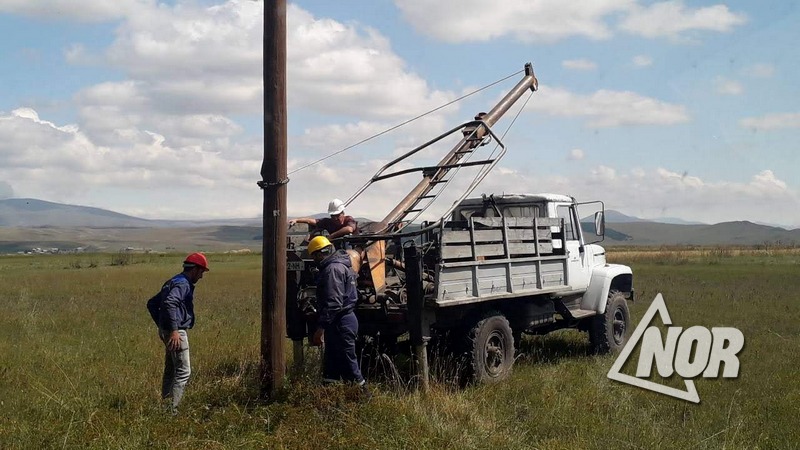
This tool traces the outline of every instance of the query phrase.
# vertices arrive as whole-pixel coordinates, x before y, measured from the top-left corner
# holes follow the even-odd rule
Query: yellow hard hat
[[[332,245],[328,238],[324,236],[315,236],[309,243],[307,249],[309,255],[313,255],[314,253]]]

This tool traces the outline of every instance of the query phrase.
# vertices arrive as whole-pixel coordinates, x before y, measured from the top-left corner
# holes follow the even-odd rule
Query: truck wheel
[[[589,330],[590,343],[595,354],[605,354],[611,352],[617,353],[622,350],[627,341],[627,331],[629,327],[630,317],[626,298],[622,292],[614,290],[609,292],[605,313],[591,318]]]
[[[499,313],[493,312],[488,314],[469,331],[467,338],[467,348],[469,376],[467,380],[478,383],[494,383],[506,378],[510,374],[514,361],[514,341],[511,328],[506,318]]]

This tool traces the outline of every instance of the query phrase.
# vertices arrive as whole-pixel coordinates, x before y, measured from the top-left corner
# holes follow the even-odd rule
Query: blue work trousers
[[[354,312],[350,312],[337,318],[325,328],[324,335],[325,348],[324,353],[323,382],[337,382],[342,380],[362,384],[364,379],[361,373],[356,355],[356,340],[358,333],[358,322]]]

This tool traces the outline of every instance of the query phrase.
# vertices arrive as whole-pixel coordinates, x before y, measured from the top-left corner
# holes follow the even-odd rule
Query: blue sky
[[[473,0],[290,1],[288,20],[289,169],[297,168],[521,69],[530,60],[541,85],[504,139],[509,153],[476,192],[559,192],[585,200],[605,200],[606,207],[644,218],[673,217],[710,223],[740,219],[800,228],[799,89],[795,79],[800,70],[798,11],[795,2],[584,0],[507,0],[490,8]],[[0,25],[6,37],[0,43],[0,197],[27,197],[100,207],[149,218],[253,217],[260,214],[261,194],[256,186],[262,157],[261,41],[263,4],[249,0],[0,0]],[[289,215],[321,212],[332,196],[347,198],[380,166],[400,153],[491,107],[519,78],[513,79],[323,163],[292,174],[289,189]],[[371,190],[347,212],[380,219],[417,179],[412,177]],[[504,133],[516,109],[494,128]],[[440,154],[424,153],[420,162],[431,162]]]

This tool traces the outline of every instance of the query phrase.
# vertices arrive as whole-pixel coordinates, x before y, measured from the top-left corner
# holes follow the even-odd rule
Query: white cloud
[[[578,70],[585,71],[591,71],[597,69],[597,64],[587,59],[575,59],[573,60],[566,60],[562,61],[562,66],[568,69]]]
[[[0,178],[17,194],[99,206],[129,212],[176,218],[191,216],[254,216],[260,213],[261,193],[255,186],[261,164],[261,141],[236,117],[261,114],[261,58],[262,2],[234,0],[209,8],[180,0],[174,6],[147,1],[72,1],[28,2],[3,2],[2,11],[90,20],[121,20],[113,45],[97,55],[80,46],[68,47],[64,55],[74,64],[110,62],[125,79],[90,86],[73,97],[79,108],[78,124],[55,123],[32,109],[19,109],[10,114],[0,114]],[[454,98],[458,93],[433,89],[394,52],[387,38],[374,30],[355,24],[317,18],[295,5],[289,5],[288,99],[293,110],[347,122],[334,125],[313,124],[292,140],[289,168],[339,149],[416,114]],[[490,39],[506,36],[533,42],[547,42],[574,35],[600,40],[611,35],[605,19],[632,7],[633,0],[505,2],[487,9],[449,1],[426,4],[419,0],[397,1],[406,17],[418,15],[420,5],[430,8],[418,25],[432,35],[456,41]],[[585,118],[591,127],[681,123],[690,119],[684,107],[634,93],[604,90],[584,95],[544,86],[527,108],[559,116]],[[648,189],[653,178],[661,188],[676,183],[688,190],[717,185],[701,181],[699,188],[669,174],[607,166],[588,171],[582,177],[536,176],[500,166],[486,182],[500,191],[556,191],[592,197],[607,189],[620,205],[633,188],[653,197],[634,204],[653,209],[663,199],[655,187]],[[290,213],[301,214],[320,212],[332,196],[348,197],[385,161],[363,153],[293,174],[289,183]],[[379,188],[353,207],[356,214],[379,219],[419,178],[412,176],[408,181]],[[420,142],[413,136],[433,137],[445,122],[440,114],[381,146],[381,156]],[[750,183],[728,185],[791,200],[773,174],[761,173]],[[464,11],[485,10],[476,34],[475,18]],[[582,149],[573,149],[569,156],[585,158]],[[102,8],[118,4],[114,13]],[[724,204],[738,212],[731,200]]]
[[[192,2],[180,2],[172,7],[165,6],[142,8],[129,15],[117,31],[117,38],[105,54],[106,60],[130,76],[124,84],[135,92],[127,94],[152,99],[147,110],[168,113],[219,114],[260,114],[263,107],[262,74],[262,35],[263,3],[249,0],[230,0],[219,5],[202,7]],[[430,89],[425,80],[406,69],[405,62],[393,52],[387,39],[375,30],[315,17],[291,3],[287,12],[287,62],[288,98],[290,106],[305,108],[327,114],[363,118],[405,118],[455,99],[455,93]],[[96,62],[97,55],[90,55],[83,46],[72,46],[65,51],[66,60],[77,63]]]
[[[571,1],[549,0],[508,0],[494,4],[489,8],[479,0],[394,0],[397,6],[407,21],[421,32],[440,40],[453,43],[489,41],[507,36],[526,43],[548,43],[576,36],[597,40],[610,38],[614,33],[609,24],[619,16],[623,16],[618,26],[622,31],[650,38],[663,37],[678,39],[688,32],[699,31],[727,32],[746,21],[745,15],[729,11],[727,6],[721,4],[698,8],[688,8],[680,1],[668,1],[642,6],[635,0],[581,0]]]
[[[291,176],[288,192],[289,215],[299,216],[323,212],[328,202],[333,198],[347,199],[353,194],[387,161],[376,159],[369,160],[365,159],[352,165],[338,165],[334,167],[323,164],[314,166]],[[375,220],[380,220],[404,197],[419,179],[418,175],[404,177],[377,184],[367,190],[353,203],[347,208],[349,214],[359,217],[365,217]]]
[[[392,51],[389,41],[375,30],[358,28],[352,25],[345,25],[329,19],[316,19],[311,14],[296,7],[290,7],[289,12],[288,54],[289,100],[291,104],[331,114],[375,118],[404,119],[443,104],[456,97],[455,93],[432,90],[424,79],[406,69],[404,61]]]
[[[487,193],[509,191],[509,185],[514,192],[555,192],[573,195],[580,201],[603,200],[607,208],[646,218],[653,218],[670,216],[710,223],[740,220],[789,224],[800,224],[800,194],[790,188],[770,170],[763,170],[753,175],[750,180],[741,182],[727,181],[709,181],[696,176],[663,168],[652,170],[637,168],[618,169],[607,166],[598,166],[568,177],[533,173],[522,169],[500,168],[492,174],[477,192]]]
[[[135,108],[124,107],[131,117],[142,112],[168,114],[260,114],[263,107],[262,74],[262,31],[263,3],[246,0],[231,0],[220,5],[205,8],[189,3],[180,3],[172,8],[162,7],[138,11],[121,26],[116,40],[107,52],[107,59],[130,76],[129,80],[92,87],[79,95],[79,101],[87,108],[113,103],[136,102]],[[406,70],[404,61],[393,53],[387,39],[375,31],[326,19],[318,19],[296,6],[290,4],[287,14],[288,36],[287,55],[288,99],[290,107],[308,109],[325,114],[361,118],[404,119],[454,99],[455,93],[430,89],[424,79]],[[86,57],[84,50],[78,47],[67,53],[74,59]]]
[[[144,8],[155,6],[155,0],[3,0],[0,4],[0,13],[20,14],[31,17],[49,19],[70,19],[85,22],[102,22],[121,19],[135,13]]]
[[[576,148],[571,150],[570,149],[567,159],[573,161],[580,161],[585,159],[585,153],[582,149]]]
[[[195,2],[179,0],[175,5],[136,3],[139,8],[121,12],[123,19],[109,48],[94,55],[81,45],[66,48],[64,55],[73,64],[109,63],[128,77],[84,88],[73,96],[78,109],[78,124],[57,125],[42,118],[30,107],[0,117],[0,180],[12,181],[16,192],[29,196],[105,207],[125,212],[164,211],[168,217],[227,216],[260,210],[259,191],[255,186],[263,156],[260,138],[233,117],[259,117],[263,106],[261,80],[263,2],[233,0],[206,8]],[[310,127],[301,136],[293,136],[289,165],[296,167],[455,98],[459,93],[430,89],[425,80],[407,69],[404,61],[393,52],[387,39],[375,30],[315,17],[294,5],[288,7],[288,97],[293,114],[303,111],[354,123]],[[290,191],[298,199],[318,199],[320,190],[347,196],[377,169],[373,155],[362,153],[349,159],[349,166],[334,170],[324,164],[293,175]],[[443,117],[458,109],[454,106],[430,116],[381,144],[381,155],[419,144],[421,134],[429,138],[444,127]],[[373,200],[380,206],[391,189],[379,189]],[[296,208],[312,208],[300,200]],[[199,187],[203,195],[194,195]]]
[[[590,184],[601,184],[615,182],[618,178],[617,171],[613,168],[606,166],[601,165],[590,170],[590,176],[588,180]]]
[[[260,113],[262,109],[262,35],[263,3],[243,0],[232,0],[222,4],[205,8],[184,1],[173,7],[161,7],[142,10],[130,15],[117,31],[117,39],[106,52],[106,57],[111,64],[126,72],[129,79],[126,89],[133,91],[127,94],[150,99],[149,111],[202,114],[206,113],[229,114]]]
[[[781,180],[778,179],[771,170],[765,170],[754,176],[752,181],[750,184],[753,189],[757,189],[761,192],[766,193],[771,193],[779,195],[787,191],[787,184]]]
[[[680,173],[672,172],[666,169],[659,168],[655,171],[661,182],[670,187],[682,190],[689,188],[702,188],[704,185],[703,181],[699,178],[694,176],[689,176],[687,172]]]
[[[739,95],[743,93],[743,85],[737,81],[724,78],[725,77],[717,77],[714,81],[714,89],[716,93],[724,95]]]
[[[139,87],[142,83],[133,81],[103,83],[83,90],[76,96],[83,130],[97,143],[103,145],[122,145],[138,138],[150,139],[143,134],[146,130],[166,136],[171,145],[177,143],[181,146],[192,143],[210,145],[228,144],[226,139],[235,137],[242,132],[242,127],[223,114],[164,111],[154,105],[158,100]]]
[[[169,146],[162,135],[143,131],[135,140],[127,141],[121,139],[116,146],[97,145],[76,125],[59,126],[39,118],[36,112],[30,109],[17,109],[12,114],[0,116],[0,178],[9,179],[9,174],[16,174],[15,181],[23,191],[64,198],[81,191],[106,186],[135,188],[145,184],[149,187],[205,186],[210,187],[229,184],[243,186],[247,184],[250,177],[247,166],[252,170],[258,168],[258,160],[226,159],[218,152],[205,150],[199,146]]]
[[[699,31],[730,32],[734,27],[746,23],[746,15],[733,12],[725,5],[721,4],[698,8],[687,8],[681,0],[654,3],[648,6],[636,6],[631,8],[630,12],[621,22],[619,26],[623,31],[649,38],[665,37],[675,39],[683,38],[686,32]]]
[[[774,65],[765,63],[759,63],[746,67],[742,72],[743,74],[749,76],[756,78],[770,78],[774,75],[775,71]]]
[[[580,201],[603,200],[608,208],[645,218],[676,217],[708,223],[741,220],[787,224],[800,224],[800,195],[768,169],[756,173],[748,180],[740,182],[728,181],[710,181],[696,176],[667,169],[618,168],[600,165],[568,176],[532,172],[524,169],[498,166],[472,194],[553,192],[573,195]],[[316,167],[291,181],[289,203],[297,214],[309,214],[322,212],[329,196],[348,197],[382,162],[372,161],[358,167],[333,169]],[[408,190],[410,185],[402,184],[370,191],[348,209],[351,214],[376,220],[382,218]],[[444,194],[436,212],[442,212],[452,201],[458,188],[465,184],[468,177]],[[316,183],[322,186],[328,197],[305,194],[304,183]],[[435,214],[430,214],[428,219],[433,219]]]
[[[652,65],[653,61],[653,60],[650,56],[644,55],[638,55],[633,58],[632,63],[637,67],[647,67]]]
[[[14,190],[12,186],[8,182],[4,181],[0,181],[0,200],[4,199],[13,198],[14,196]]]
[[[553,88],[546,86],[540,86],[536,101],[529,104],[527,110],[556,116],[571,117],[585,117],[589,118],[588,126],[595,128],[613,127],[631,125],[672,125],[689,121],[685,107],[664,102],[629,91],[619,91],[601,90],[589,95],[581,95],[573,93],[561,88]]]
[[[81,44],[71,44],[64,52],[64,56],[67,62],[71,64],[88,64],[90,59],[87,55],[86,47]]]
[[[363,151],[364,147],[373,148],[379,147],[383,150],[388,146],[397,146],[399,150],[407,151],[419,145],[453,126],[444,122],[441,117],[432,115],[418,120],[408,127],[385,133],[397,124],[361,121],[355,123],[335,124],[306,128],[301,135],[294,137],[293,145],[307,150],[316,156],[324,156],[369,139],[359,150],[352,150],[352,154],[345,153],[336,159],[339,161],[343,158],[363,158],[364,154],[356,155],[358,151]],[[392,154],[390,150],[383,154]]]
[[[197,145],[171,145],[163,135],[132,129],[131,135],[122,134],[112,145],[97,144],[76,125],[58,125],[42,119],[32,109],[19,109],[10,114],[0,115],[0,179],[13,180],[15,193],[22,196],[97,206],[124,212],[166,209],[165,218],[230,217],[234,212],[253,207],[247,205],[258,205],[258,192],[254,184],[261,164],[261,151],[259,142],[245,151],[246,142],[226,147],[224,152]]]
[[[394,0],[407,21],[421,32],[447,42],[487,41],[508,36],[524,42],[547,43],[574,36],[580,36],[595,40],[609,38],[612,34],[604,19],[610,15],[627,10],[635,4],[635,0],[541,0],[533,2],[528,0],[508,0],[493,3],[490,7],[478,0]]]
[[[800,128],[800,113],[776,113],[758,117],[751,117],[740,120],[740,126],[751,129],[755,131],[765,131],[789,128]]]

